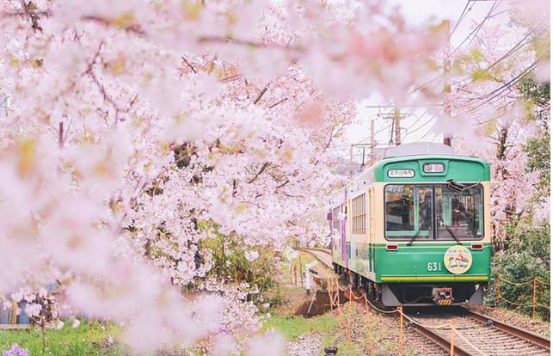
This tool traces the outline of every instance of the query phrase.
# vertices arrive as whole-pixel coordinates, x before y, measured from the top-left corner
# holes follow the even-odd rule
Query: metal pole
[[[350,148],[350,158],[349,177],[351,178],[353,174],[352,169],[353,171],[353,145],[351,145]]]
[[[375,138],[374,123],[374,119],[372,119],[371,122],[371,146],[370,148],[371,159],[370,161],[372,166],[375,162]]]

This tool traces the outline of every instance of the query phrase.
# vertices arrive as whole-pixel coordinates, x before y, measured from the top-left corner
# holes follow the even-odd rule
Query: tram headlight
[[[423,166],[423,171],[426,173],[443,173],[445,170],[445,165],[442,163],[425,163]]]

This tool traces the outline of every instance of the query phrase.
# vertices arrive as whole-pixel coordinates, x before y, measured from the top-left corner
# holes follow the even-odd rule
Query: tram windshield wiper
[[[446,229],[449,233],[456,241],[459,245],[463,245],[462,243],[449,227],[445,226]]]
[[[414,241],[419,235],[421,231],[421,227],[419,225],[419,228],[415,235],[413,236],[407,244],[407,246],[411,246]]]
[[[440,220],[444,225],[443,225],[445,228],[449,233],[455,240],[459,245],[463,245],[461,241],[459,239],[453,232],[445,223],[441,216],[442,215],[437,215]]]

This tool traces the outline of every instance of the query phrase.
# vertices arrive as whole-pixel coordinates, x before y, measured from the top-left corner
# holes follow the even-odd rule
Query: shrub
[[[517,228],[505,249],[494,256],[492,267],[492,278],[496,282],[498,274],[502,280],[500,292],[501,296],[512,303],[500,300],[499,306],[514,309],[524,314],[532,315],[533,289],[533,283],[522,284],[512,284],[508,282],[521,283],[531,281],[534,277],[538,278],[536,298],[537,305],[536,314],[545,320],[549,320],[549,309],[542,306],[550,307],[550,227],[549,222],[544,222],[540,225],[532,227],[524,226]],[[487,303],[496,304],[496,283],[493,283],[492,288],[487,297]]]

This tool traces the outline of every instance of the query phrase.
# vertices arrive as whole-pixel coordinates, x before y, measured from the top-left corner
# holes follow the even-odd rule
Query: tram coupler
[[[436,305],[444,306],[448,306],[452,304],[453,300],[453,295],[452,297],[453,292],[451,287],[436,287],[432,289],[432,299]]]

